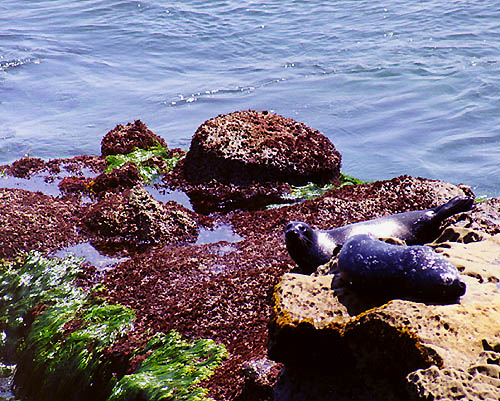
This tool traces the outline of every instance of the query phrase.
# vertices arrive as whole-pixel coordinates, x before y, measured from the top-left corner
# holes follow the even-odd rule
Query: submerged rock
[[[168,148],[164,139],[155,134],[147,128],[147,126],[139,120],[137,120],[133,123],[129,123],[125,125],[117,125],[114,129],[109,131],[103,138],[101,142],[101,150],[102,156],[131,153],[134,148],[148,149],[159,144],[165,148]]]

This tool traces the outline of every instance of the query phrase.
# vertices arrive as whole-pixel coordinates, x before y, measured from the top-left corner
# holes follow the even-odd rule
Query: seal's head
[[[330,255],[325,257],[324,252],[322,247],[318,246],[318,233],[310,227],[307,223],[303,222],[292,221],[285,227],[285,237],[287,249],[292,259],[298,264],[300,272],[307,274],[310,274],[315,271],[318,266],[328,261]]]
[[[309,246],[314,239],[314,231],[307,223],[303,222],[291,221],[293,222],[288,223],[285,229],[285,234],[287,245],[290,240],[290,242],[297,243]]]

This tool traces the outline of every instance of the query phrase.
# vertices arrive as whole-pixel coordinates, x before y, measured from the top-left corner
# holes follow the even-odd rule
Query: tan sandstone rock
[[[459,242],[445,242],[433,245],[435,249],[457,266],[467,286],[466,294],[456,304],[436,305],[395,299],[383,305],[374,305],[354,294],[337,279],[332,280],[330,295],[326,289],[332,275],[313,277],[286,274],[278,285],[273,298],[273,320],[270,325],[270,355],[289,365],[293,363],[298,346],[307,343],[309,356],[337,355],[331,363],[342,361],[354,361],[354,372],[374,399],[397,398],[422,400],[467,399],[500,399],[500,267],[500,235],[495,236],[460,229],[449,235]],[[332,387],[344,386],[346,383],[338,383]],[[314,361],[308,360],[309,365],[313,367]],[[331,266],[322,270],[331,271]],[[329,377],[326,372],[323,381]],[[335,381],[335,376],[328,379]],[[472,240],[477,242],[463,243]]]

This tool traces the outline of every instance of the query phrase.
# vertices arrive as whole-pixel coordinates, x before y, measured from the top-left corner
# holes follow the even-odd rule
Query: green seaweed
[[[369,181],[363,181],[350,175],[345,174],[341,172],[340,175],[340,184],[338,188],[341,188],[348,185],[360,185],[369,183]]]
[[[81,271],[81,260],[76,258],[50,259],[38,253],[31,253],[18,263],[0,264],[0,320],[3,342],[16,349],[16,360],[18,364],[15,380],[22,396],[29,398],[57,400],[75,399],[116,400],[136,400],[139,394],[149,400],[203,400],[207,391],[198,386],[200,381],[210,376],[226,354],[225,347],[216,345],[212,340],[200,339],[188,344],[177,332],[154,335],[144,349],[137,352],[147,356],[136,372],[122,377],[126,364],[119,367],[120,372],[104,354],[105,349],[111,346],[131,329],[136,316],[132,310],[120,305],[110,304],[98,295],[104,290],[101,285],[86,293],[71,284]]]
[[[215,344],[214,340],[199,339],[191,343],[184,341],[177,332],[172,331],[167,334],[157,333],[148,343],[145,352],[153,351],[142,363],[139,369],[134,373],[123,377],[115,387],[108,401],[118,401],[142,399],[153,401],[161,400],[190,401],[204,401],[207,390],[197,386],[198,383],[212,375],[213,371],[219,366],[226,353],[225,348]]]
[[[109,155],[105,158],[108,165],[106,172],[110,172],[115,168],[119,167],[127,162],[131,162],[135,164],[138,170],[140,175],[145,182],[150,182],[157,176],[165,172],[173,169],[182,156],[177,156],[169,157],[170,151],[159,144],[152,147],[147,150],[135,147],[132,152],[125,154]],[[163,159],[163,168],[161,169],[153,164],[148,164],[148,161],[153,158],[159,158]]]
[[[17,366],[31,372],[29,376],[35,374],[43,379],[33,387],[28,376],[25,385],[37,392],[52,394],[53,399],[65,399],[70,393],[85,394],[101,400],[107,394],[114,383],[109,361],[102,356],[105,348],[110,346],[130,329],[135,316],[132,310],[119,305],[109,305],[105,303],[89,304],[87,297],[59,303],[43,312],[34,322],[25,342],[23,357]],[[71,322],[77,325],[75,330],[64,329]]]
[[[369,183],[369,181],[363,181],[352,176],[340,172],[339,185],[327,184],[323,186],[310,182],[302,186],[291,186],[290,192],[281,196],[285,204],[271,204],[266,207],[267,209],[278,208],[307,200],[311,200],[321,196],[330,190],[337,189],[350,185],[359,185]]]
[[[345,186],[352,185],[359,185],[367,183],[352,176],[342,173],[340,173],[340,185],[328,184],[321,186],[311,182],[303,186],[292,186],[290,193],[285,196],[285,199],[296,201],[311,200],[323,195],[327,192],[333,189],[341,188]]]
[[[29,316],[29,312],[37,305],[48,303],[52,303],[57,299],[73,298],[76,289],[69,284],[75,279],[80,272],[80,261],[75,258],[69,258],[61,260],[43,258],[40,253],[31,253],[23,260],[19,260],[15,263],[1,263],[0,268],[0,328],[4,331],[6,339],[3,343],[3,353],[11,356],[17,345],[19,335],[27,326],[26,320]]]

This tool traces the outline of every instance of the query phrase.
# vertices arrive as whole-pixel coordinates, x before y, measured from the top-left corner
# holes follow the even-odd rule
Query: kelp
[[[131,162],[135,164],[142,179],[146,182],[151,182],[154,177],[173,169],[177,163],[183,156],[176,156],[170,157],[170,151],[158,144],[158,145],[152,147],[147,150],[138,148],[137,147],[131,152],[127,154],[107,155],[106,160],[108,166],[105,172],[109,172],[118,167],[128,162]],[[153,163],[149,163],[147,162],[154,158],[162,158],[162,169]]]
[[[225,354],[225,348],[216,344],[211,340],[196,340],[191,343],[184,340],[175,332],[154,335],[144,349],[136,351],[147,356],[137,371],[124,376],[127,365],[126,361],[117,367],[105,354],[105,350],[128,333],[133,326],[135,315],[133,310],[120,305],[110,304],[98,296],[100,289],[86,293],[71,284],[81,271],[81,260],[70,257],[65,259],[47,258],[37,253],[30,253],[22,263],[0,266],[0,322],[6,338],[11,337],[10,350],[15,349],[17,367],[15,382],[21,396],[39,400],[107,400],[137,400],[139,396],[146,400],[202,400],[207,391],[196,386],[200,381],[210,376],[220,363]]]

